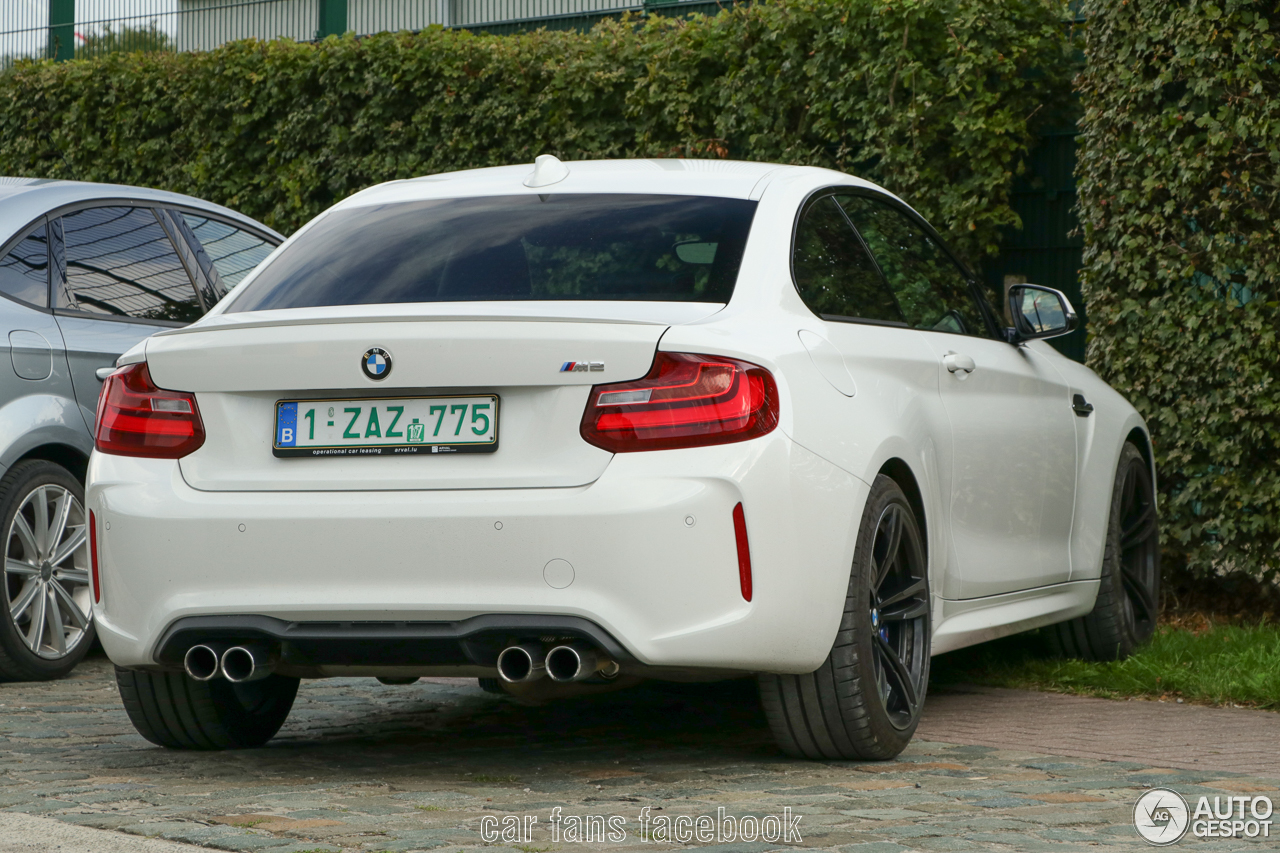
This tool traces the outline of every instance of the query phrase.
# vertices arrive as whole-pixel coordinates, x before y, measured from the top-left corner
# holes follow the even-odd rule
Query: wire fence
[[[208,50],[232,40],[285,38],[308,41],[348,32],[364,35],[387,31],[419,30],[435,25],[500,33],[547,27],[551,29],[587,29],[602,18],[629,12],[669,14],[713,13],[742,0],[0,0],[0,68],[23,58],[62,60],[93,57],[117,51],[175,51]]]

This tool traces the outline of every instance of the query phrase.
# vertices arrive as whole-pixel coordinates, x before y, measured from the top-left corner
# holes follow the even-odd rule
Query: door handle
[[[1073,399],[1072,408],[1078,417],[1088,417],[1094,410],[1094,406],[1087,402],[1086,398],[1080,394],[1074,394]]]
[[[107,367],[101,367],[96,370],[95,375],[99,381],[103,381],[114,372],[117,368],[113,366],[109,366]]]
[[[972,358],[968,356],[954,352],[948,352],[943,358],[943,363],[947,370],[954,374],[960,374],[957,378],[964,378],[976,369],[976,364]]]

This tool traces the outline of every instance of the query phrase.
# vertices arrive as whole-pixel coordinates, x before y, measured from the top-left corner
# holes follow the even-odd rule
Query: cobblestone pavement
[[[0,853],[121,853],[201,853],[206,849],[176,842],[72,824],[54,818],[35,816],[9,810],[0,812]]]
[[[497,841],[490,849],[540,853],[578,849],[641,850],[682,846],[641,839],[638,818],[646,806],[651,817],[710,816],[800,815],[801,846],[853,853],[901,851],[1147,849],[1130,823],[1134,800],[1147,786],[1166,785],[1186,795],[1276,794],[1280,768],[1264,779],[1210,768],[1171,768],[1175,755],[1153,754],[1144,762],[1068,757],[1025,745],[1038,715],[1045,731],[1054,730],[1053,704],[1022,698],[1026,715],[1014,737],[1008,720],[990,709],[1020,695],[941,694],[933,699],[922,734],[897,761],[888,763],[804,762],[785,759],[772,745],[750,681],[694,686],[659,685],[530,708],[482,693],[472,682],[437,680],[399,688],[357,678],[305,683],[282,734],[263,750],[185,754],[155,748],[135,734],[121,709],[107,661],[89,659],[70,679],[50,684],[0,684],[0,809],[56,818],[65,822],[238,851],[453,851],[482,847],[482,819],[537,816],[528,840]],[[567,819],[557,842],[547,821],[557,806],[563,816],[620,816],[627,836],[622,842],[569,843]],[[1218,851],[1275,849],[1276,841],[1191,840],[1181,842]],[[752,853],[795,846],[741,839],[708,847]],[[932,741],[942,731],[1003,746]],[[1150,703],[1114,703],[1141,721]],[[1197,716],[1198,738],[1215,739],[1209,718]],[[1187,735],[1169,731],[1170,743]]]

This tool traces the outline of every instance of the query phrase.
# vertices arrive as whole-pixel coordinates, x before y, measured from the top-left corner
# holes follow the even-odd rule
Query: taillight
[[[648,450],[685,448],[728,443],[762,436],[772,431],[778,423],[778,396],[775,381],[766,369],[743,361],[719,356],[658,352],[648,375],[640,380],[593,387],[581,425],[581,436],[589,443],[615,453]]]
[[[94,512],[89,511],[89,537],[90,549],[92,590],[95,603],[101,602],[101,589],[99,572],[98,553],[96,530],[96,520]]]
[[[106,379],[98,401],[95,441],[98,452],[116,455],[155,458],[180,458],[193,452],[204,443],[205,433],[194,395],[189,393],[165,390],[155,387],[145,362],[129,365],[113,373]]]

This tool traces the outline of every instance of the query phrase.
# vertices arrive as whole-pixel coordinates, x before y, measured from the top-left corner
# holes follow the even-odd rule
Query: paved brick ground
[[[1280,778],[1280,714],[1243,709],[1215,708],[1155,701],[1121,701],[1003,689],[974,687],[933,692],[929,698],[918,734],[926,739],[966,744],[1045,751],[1065,756],[1140,762],[1158,762],[1161,766],[1194,770],[1221,770]]]
[[[1134,800],[1147,786],[1168,785],[1188,796],[1270,792],[1279,799],[1276,770],[1259,777],[1203,767],[1181,768],[1164,747],[1147,754],[1129,737],[1119,745],[1141,757],[1127,762],[1064,755],[1085,752],[1080,740],[1051,747],[1044,732],[1070,733],[1062,709],[1088,740],[1087,719],[1123,708],[1128,732],[1184,723],[1152,718],[1152,705],[1119,702],[1103,711],[1052,697],[952,693],[932,698],[923,735],[894,763],[792,762],[773,748],[749,682],[704,686],[657,686],[532,708],[484,694],[469,683],[434,682],[394,688],[355,678],[305,683],[293,715],[278,738],[262,750],[225,753],[177,753],[152,747],[134,733],[121,710],[106,660],[91,660],[66,681],[49,684],[0,684],[0,810],[52,817],[64,822],[238,851],[456,851],[481,848],[482,818],[536,815],[531,840],[489,847],[531,853],[584,849],[634,851],[679,846],[640,840],[637,819],[643,807],[665,816],[772,815],[789,808],[801,816],[803,846],[852,853],[990,850],[1045,851],[1146,850],[1130,823]],[[566,814],[625,817],[625,841],[576,844],[553,840],[547,818],[557,806]],[[1275,841],[1187,841],[1217,851],[1274,849]],[[1204,740],[1221,740],[1218,717],[1190,709]],[[711,848],[754,853],[781,848],[779,844],[740,841]],[[1177,744],[1186,732],[1165,730],[1163,742]],[[1247,717],[1266,727],[1275,719],[1260,711]]]

